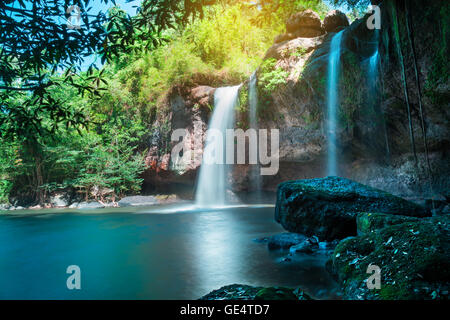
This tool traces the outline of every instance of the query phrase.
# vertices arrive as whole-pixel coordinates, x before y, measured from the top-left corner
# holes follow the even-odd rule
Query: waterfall
[[[385,118],[383,113],[379,106],[380,102],[377,91],[378,68],[379,62],[379,53],[377,49],[373,55],[369,58],[367,75],[369,80],[369,98],[373,105],[373,109],[377,118],[377,122],[380,122],[383,131],[386,156],[387,160],[389,161],[390,154],[386,124]]]
[[[333,37],[331,42],[328,65],[327,94],[328,124],[327,132],[328,144],[327,175],[332,176],[337,175],[337,166],[336,143],[337,116],[338,100],[339,63],[340,59],[340,49],[343,30],[342,30]]]
[[[226,148],[225,140],[226,134],[226,129],[234,129],[234,108],[238,99],[238,93],[240,86],[234,86],[232,87],[225,87],[216,89],[214,96],[214,109],[209,124],[205,144],[196,193],[196,205],[203,207],[220,206],[225,204],[226,200],[226,194],[228,187],[228,172],[226,162],[226,156],[225,152]]]
[[[375,86],[377,74],[377,67],[379,54],[377,49],[374,54],[370,57],[369,62],[369,76],[373,78],[375,80],[371,83]]]
[[[250,128],[258,130],[257,113],[258,100],[257,89],[256,85],[257,81],[256,70],[251,76],[249,82],[248,95],[249,93],[249,110],[250,108],[249,116]],[[250,177],[250,182],[251,186],[256,192],[256,199],[259,203],[261,201],[262,177],[260,173],[260,167],[257,163],[251,166]]]

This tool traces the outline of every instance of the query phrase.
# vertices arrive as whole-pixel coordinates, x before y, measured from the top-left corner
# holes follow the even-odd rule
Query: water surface
[[[78,211],[74,210],[30,211],[23,211],[16,215],[0,215],[0,299],[196,299],[212,290],[228,284],[239,283],[264,286],[275,285],[294,287],[299,286],[321,298],[333,297],[334,284],[324,269],[325,256],[300,256],[292,262],[283,262],[282,258],[288,253],[280,251],[268,251],[265,245],[252,240],[284,231],[273,219],[273,207],[248,208],[244,206],[226,209],[213,209],[202,212],[194,210],[168,214],[149,213],[150,209],[109,209]],[[66,268],[70,265],[78,265],[81,270],[81,290],[68,290],[66,286]],[[162,207],[151,212],[164,212]]]

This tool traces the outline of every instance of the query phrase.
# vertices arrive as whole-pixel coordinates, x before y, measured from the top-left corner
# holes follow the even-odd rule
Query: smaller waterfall
[[[249,82],[248,95],[249,93],[249,116],[250,128],[258,130],[257,111],[258,103],[257,86],[257,81],[256,70],[251,76]],[[251,165],[250,178],[250,182],[252,189],[254,189],[256,193],[256,201],[261,202],[262,177],[260,173],[260,165],[256,164]]]
[[[383,113],[379,106],[380,102],[379,96],[377,90],[378,71],[379,63],[379,53],[377,49],[373,55],[369,58],[367,75],[369,80],[369,98],[372,103],[376,118],[377,122],[379,122],[382,128],[384,136],[384,140],[386,151],[386,157],[389,162],[390,154],[386,124],[385,118]]]
[[[201,207],[221,206],[225,204],[226,200],[226,192],[228,188],[228,171],[226,163],[226,153],[225,155],[226,145],[225,141],[226,133],[226,129],[234,129],[234,111],[238,98],[238,93],[240,86],[233,87],[225,87],[216,89],[214,96],[214,109],[209,124],[205,144],[196,193],[196,204]]]
[[[369,62],[369,76],[371,76],[374,81],[372,82],[375,86],[376,80],[378,67],[377,69],[378,61],[378,59],[379,55],[378,50],[370,57]]]
[[[332,176],[337,175],[337,150],[336,146],[337,114],[337,110],[339,101],[338,92],[339,71],[340,51],[343,29],[333,37],[331,42],[328,65],[327,94],[328,126],[327,128],[328,148],[327,171],[327,175]]]

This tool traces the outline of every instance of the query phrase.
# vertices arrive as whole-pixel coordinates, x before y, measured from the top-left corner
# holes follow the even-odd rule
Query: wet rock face
[[[339,169],[341,175],[404,197],[419,197],[425,194],[430,197],[439,193],[448,193],[450,168],[443,159],[447,159],[450,133],[448,100],[449,92],[448,77],[444,79],[433,71],[440,60],[439,48],[442,43],[434,21],[443,19],[438,5],[426,6],[424,1],[413,0],[410,5],[419,72],[419,80],[422,93],[426,132],[433,175],[431,192],[426,167],[423,137],[421,130],[419,106],[411,50],[406,40],[402,42],[412,118],[412,123],[419,163],[415,165],[410,141],[408,119],[399,60],[394,37],[391,1],[385,1],[381,7],[382,25],[390,27],[379,31],[369,30],[366,23],[369,15],[355,21],[344,29],[342,44],[339,89],[340,102],[337,134]],[[264,181],[265,188],[273,188],[283,180],[321,176],[325,175],[326,141],[325,131],[326,121],[326,86],[329,48],[333,33],[314,38],[298,38],[280,37],[284,42],[274,44],[268,51],[266,57],[276,59],[278,67],[290,73],[285,82],[270,93],[271,105],[265,106],[260,121],[260,127],[280,128],[280,170],[276,177],[267,177]],[[377,70],[380,77],[375,83],[369,75],[369,61],[378,47],[380,60]],[[404,13],[401,4],[397,11],[401,37],[407,40]],[[379,100],[374,104],[371,82],[375,84],[376,94]]]
[[[338,10],[333,10],[328,12],[323,21],[323,27],[326,32],[336,32],[336,30],[340,27],[345,27],[349,26],[349,22],[347,17],[345,14]]]
[[[336,248],[327,266],[344,288],[344,299],[370,299],[391,300],[414,299],[448,299],[450,283],[450,249],[449,216],[444,216],[428,218],[415,218],[401,216],[391,217],[384,215],[372,214],[374,215],[362,217],[369,221],[369,228],[364,227],[362,235],[341,241]],[[368,289],[366,281],[370,275],[366,272],[369,265],[375,265],[380,267],[380,289]],[[385,221],[380,224],[381,220]]]
[[[399,47],[396,43],[395,34],[396,26],[401,39],[400,46],[402,51],[406,77],[406,84],[408,88],[414,138],[417,151],[423,153],[424,147],[420,118],[418,87],[415,76],[414,61],[406,27],[405,2],[409,5],[411,38],[414,42],[416,60],[420,88],[422,92],[422,105],[424,112],[425,129],[429,150],[434,151],[443,151],[449,149],[450,131],[450,84],[448,76],[448,62],[441,63],[448,60],[449,50],[444,40],[445,36],[441,33],[442,25],[448,25],[448,8],[443,10],[442,3],[419,0],[413,0],[402,2],[389,0],[380,4],[383,29],[380,30],[380,54],[384,85],[384,94],[386,98],[382,103],[382,108],[388,116],[386,120],[391,146],[395,153],[402,153],[411,152],[412,147],[409,136],[409,126],[406,112],[407,108],[401,69],[401,61],[398,51]]]
[[[420,217],[430,215],[423,207],[380,190],[369,187],[347,179],[338,177],[328,177],[326,178],[289,181],[279,184],[277,192],[277,201],[275,211],[275,218],[286,230],[303,234],[309,236],[316,235],[321,240],[342,239],[346,237],[356,235],[356,217],[359,212],[380,212],[398,215],[416,216]]]
[[[176,88],[172,88],[172,92],[169,93],[165,105],[166,111],[155,122],[155,130],[152,134],[151,144],[145,160],[148,169],[144,172],[143,177],[146,183],[151,186],[147,190],[152,191],[155,187],[158,189],[162,188],[169,184],[194,186],[197,171],[200,166],[203,152],[203,143],[206,137],[205,132],[207,128],[208,119],[210,112],[210,108],[214,103],[214,94],[215,88],[203,85],[191,88],[186,87]],[[171,141],[171,137],[176,129],[181,129],[185,130],[182,141],[184,150],[191,152],[189,157],[183,157],[183,154],[179,154],[180,158],[173,159],[171,152],[175,146],[181,141],[181,136],[178,141]],[[166,190],[170,192],[173,190]]]

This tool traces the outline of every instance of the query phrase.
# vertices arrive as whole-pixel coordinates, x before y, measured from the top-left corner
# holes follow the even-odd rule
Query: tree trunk
[[[402,79],[403,86],[408,118],[409,128],[410,141],[416,165],[418,164],[417,157],[413,129],[410,103],[409,99],[408,88],[406,78],[406,74],[403,55],[399,33],[399,27],[398,29],[399,23],[397,13],[396,2],[391,2],[393,18],[394,30],[394,40],[396,43],[399,61],[400,62]]]

